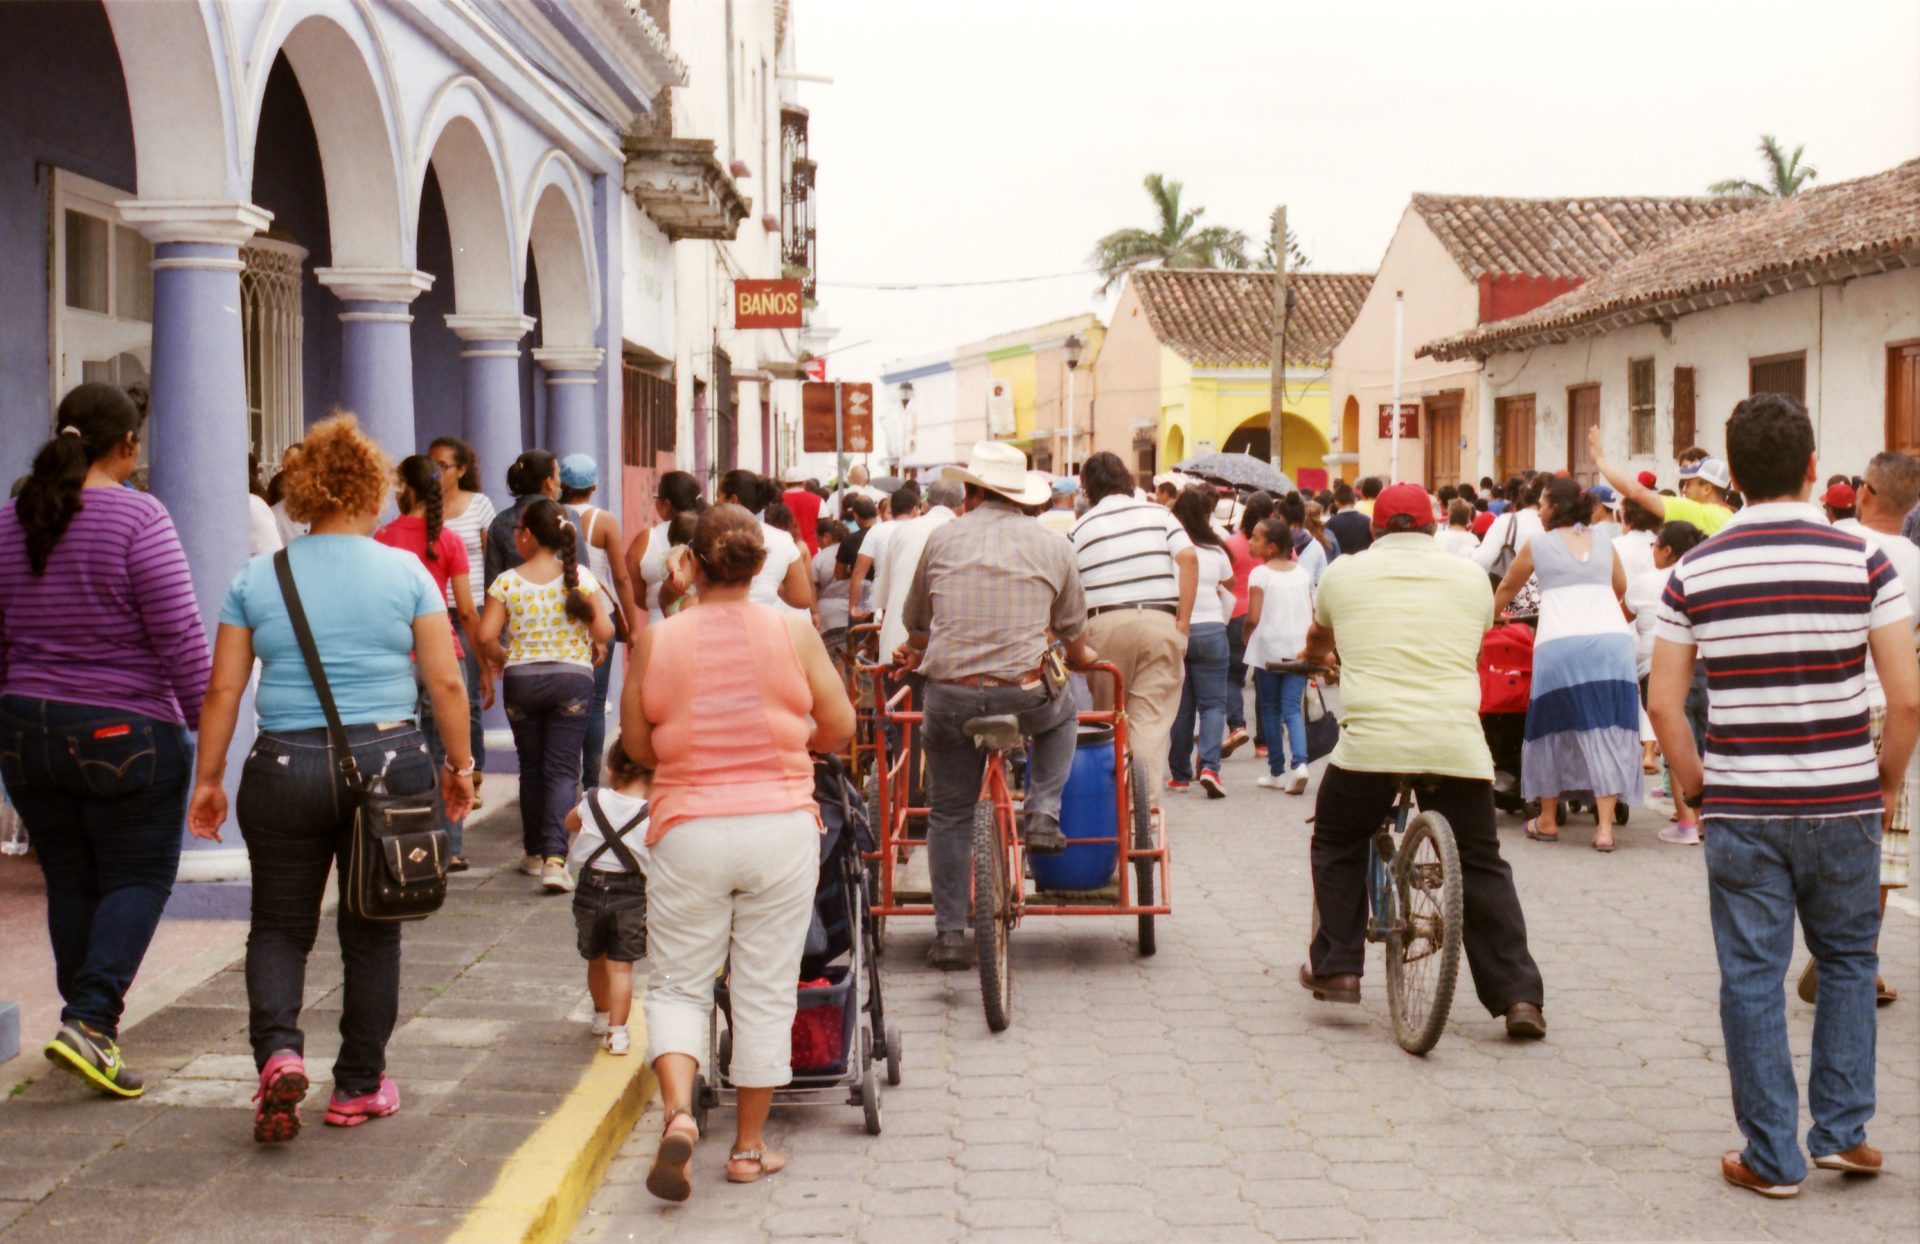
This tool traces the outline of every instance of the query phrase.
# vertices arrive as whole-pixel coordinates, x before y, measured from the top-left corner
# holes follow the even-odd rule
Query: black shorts
[[[645,957],[647,950],[646,915],[646,876],[588,868],[580,873],[573,901],[580,955],[588,961],[603,956],[612,961],[630,963]]]

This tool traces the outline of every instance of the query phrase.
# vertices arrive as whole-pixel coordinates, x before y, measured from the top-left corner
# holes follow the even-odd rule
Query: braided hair
[[[437,547],[443,526],[443,496],[437,469],[429,456],[415,454],[406,458],[399,464],[398,471],[402,484],[413,502],[425,505],[426,535],[425,556],[430,562],[438,559]]]
[[[137,438],[144,416],[125,390],[106,383],[85,383],[74,388],[61,400],[56,417],[57,434],[36,453],[29,476],[20,491],[15,512],[24,531],[31,570],[36,577],[43,575],[53,548],[80,509],[82,487],[91,464],[107,456],[130,437]]]
[[[576,533],[561,506],[550,498],[542,498],[527,505],[521,514],[521,525],[541,547],[555,553],[561,563],[564,592],[564,609],[567,616],[577,622],[587,624],[593,622],[594,612],[591,601],[579,592],[579,577]]]

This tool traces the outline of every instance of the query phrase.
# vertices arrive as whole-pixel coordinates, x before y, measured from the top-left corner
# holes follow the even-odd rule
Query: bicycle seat
[[[1015,714],[982,716],[970,719],[963,726],[964,733],[973,740],[978,748],[987,751],[1005,751],[1019,746],[1023,737]]]

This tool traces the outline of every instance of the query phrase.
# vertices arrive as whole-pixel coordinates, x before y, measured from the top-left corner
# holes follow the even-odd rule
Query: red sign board
[[[827,360],[823,357],[815,357],[807,360],[804,366],[806,378],[810,381],[826,381]]]
[[[799,328],[803,326],[802,307],[802,282],[798,280],[758,280],[742,279],[736,281],[734,287],[736,329]]]
[[[1400,409],[1400,427],[1399,434],[1402,439],[1419,437],[1419,419],[1420,407],[1419,403],[1402,403]],[[1379,409],[1378,435],[1382,439],[1390,439],[1394,436],[1392,420],[1392,404],[1380,404]]]
[[[869,383],[831,383],[808,381],[802,385],[803,451],[810,453],[829,453],[833,452],[868,453],[873,450],[873,386]],[[843,435],[843,443],[835,444],[836,391],[839,399],[839,420]]]

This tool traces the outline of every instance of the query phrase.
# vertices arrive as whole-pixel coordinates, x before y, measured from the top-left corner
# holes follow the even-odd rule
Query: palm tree
[[[1773,135],[1762,135],[1758,148],[1770,185],[1743,178],[1727,179],[1713,183],[1708,190],[1717,195],[1737,195],[1767,197],[1791,197],[1817,176],[1817,169],[1801,162],[1805,144],[1798,145],[1789,156],[1782,145]]]
[[[1103,292],[1128,271],[1151,264],[1166,268],[1248,268],[1248,238],[1243,232],[1223,226],[1197,227],[1205,208],[1181,209],[1182,182],[1151,172],[1143,181],[1159,218],[1157,229],[1119,228],[1098,240],[1089,259],[1104,278],[1101,288]]]

